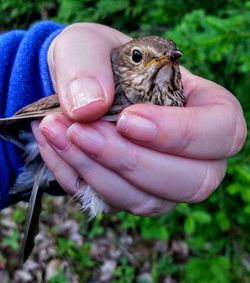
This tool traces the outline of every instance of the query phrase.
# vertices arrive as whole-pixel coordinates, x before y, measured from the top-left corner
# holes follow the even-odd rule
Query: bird
[[[134,39],[116,48],[112,49],[110,56],[111,63],[115,88],[115,93],[113,103],[110,109],[101,119],[115,123],[120,112],[129,105],[141,103],[144,104],[151,104],[163,106],[171,106],[184,107],[186,103],[179,65],[179,60],[183,54],[174,41],[170,39],[157,36],[147,36]],[[40,156],[39,150],[32,133],[31,124],[33,120],[40,119],[51,113],[62,112],[60,105],[58,94],[53,95],[43,98],[28,105],[23,108],[10,117],[0,119],[0,137],[8,141],[13,143],[25,153],[24,167],[20,171],[16,179],[14,186],[10,190],[10,202],[14,203],[20,200],[29,200],[29,206],[26,221],[26,228],[21,253],[21,261],[25,262],[29,256],[34,246],[34,239],[39,230],[39,217],[42,207],[42,196],[45,191],[52,188],[59,194],[64,191],[59,186],[53,176]],[[89,185],[86,190],[78,192],[74,197],[80,204],[82,210],[87,210],[91,219],[100,213],[111,211],[110,207]],[[80,184],[81,176],[76,181],[76,186]]]

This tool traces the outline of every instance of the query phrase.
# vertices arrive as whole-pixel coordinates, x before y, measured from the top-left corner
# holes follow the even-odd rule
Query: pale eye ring
[[[137,49],[134,49],[132,52],[132,58],[133,62],[138,64],[139,63],[141,62],[143,56],[142,55],[141,51]]]

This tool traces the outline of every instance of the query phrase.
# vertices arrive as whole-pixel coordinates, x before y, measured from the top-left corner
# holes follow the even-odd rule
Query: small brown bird
[[[102,118],[109,121],[115,121],[118,114],[127,106],[137,103],[141,103],[171,106],[185,106],[185,100],[179,67],[178,59],[182,56],[182,53],[173,41],[155,36],[149,36],[133,40],[125,44],[118,48],[112,50],[111,57],[115,87],[115,95],[113,104],[110,111]],[[34,245],[34,239],[38,231],[39,216],[41,209],[41,200],[43,192],[47,188],[57,184],[49,170],[42,160],[37,146],[31,131],[30,122],[35,119],[41,118],[52,112],[61,112],[58,96],[54,95],[44,98],[25,107],[9,118],[0,119],[0,136],[5,139],[12,142],[24,151],[26,156],[25,164],[16,180],[14,187],[10,191],[12,204],[21,199],[30,199],[27,221],[27,227],[22,250],[22,258],[24,262],[27,259]],[[89,186],[87,190],[79,192],[76,197],[81,204],[83,210],[87,210],[92,218],[98,214],[109,210],[109,206],[95,193],[93,189]],[[76,180],[76,185],[80,183]]]

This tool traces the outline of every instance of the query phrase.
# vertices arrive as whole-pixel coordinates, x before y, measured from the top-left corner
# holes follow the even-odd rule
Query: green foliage
[[[128,215],[128,214],[123,212],[118,214],[121,221],[121,226],[124,231],[128,229],[134,230],[139,229],[141,234],[142,235],[144,239],[152,240],[154,239],[167,240],[169,239],[169,235],[168,228],[169,227],[165,226],[166,221],[165,217],[140,217],[132,215]]]
[[[186,263],[185,272],[185,279],[182,283],[191,283],[195,282],[206,283],[221,283],[230,282],[230,264],[229,259],[225,256],[219,256],[217,257],[205,258],[203,259],[191,258],[187,264]]]
[[[121,259],[118,266],[115,271],[114,275],[118,278],[117,280],[113,280],[112,283],[127,283],[134,282],[135,280],[135,268],[131,266],[125,258],[121,258]]]
[[[249,78],[250,68],[250,1],[228,0],[217,1],[173,0],[158,0],[154,1],[140,0],[136,1],[130,0],[117,1],[113,0],[93,0],[31,1],[8,0],[0,2],[0,24],[2,29],[23,28],[37,20],[49,17],[64,24],[83,21],[93,21],[103,23],[119,29],[133,36],[148,34],[156,34],[169,37],[175,40],[183,52],[183,64],[197,74],[220,83],[236,95],[243,107],[247,123],[250,129],[250,100],[249,96],[250,82]],[[99,262],[91,258],[89,251],[91,241],[97,237],[104,235],[106,226],[114,226],[121,233],[125,232],[133,235],[140,236],[143,241],[161,240],[169,243],[174,239],[181,239],[187,243],[191,255],[188,260],[180,263],[171,256],[153,252],[147,259],[151,264],[151,274],[154,282],[162,282],[163,278],[168,275],[173,276],[182,283],[200,282],[202,283],[213,282],[217,283],[250,282],[250,274],[242,260],[245,255],[250,253],[250,132],[244,148],[236,157],[230,159],[226,178],[218,190],[206,201],[200,204],[192,205],[182,204],[177,207],[175,211],[161,217],[138,217],[122,212],[106,218],[101,217],[89,224],[81,224],[85,227],[87,243],[80,247],[68,240],[59,238],[57,242],[59,256],[67,258],[83,282],[87,282]],[[121,258],[115,271],[113,283],[135,282],[137,270],[128,260]],[[3,239],[9,247],[16,249],[17,235],[12,235],[7,239]],[[23,221],[22,213],[17,211],[14,217],[19,224]],[[54,282],[64,282],[63,274],[59,272]],[[80,222],[81,216],[77,215],[76,219]]]
[[[162,281],[161,279],[167,274],[170,275],[174,275],[178,273],[180,268],[174,263],[172,258],[169,256],[163,255],[159,258],[158,259],[155,255],[153,258],[152,270],[151,274],[152,274],[153,283],[163,282]]]
[[[82,281],[80,282],[85,282],[90,275],[91,269],[94,265],[94,261],[92,259],[89,254],[90,246],[89,242],[84,244],[85,245],[80,246],[78,245],[74,242],[70,240],[62,238],[58,238],[57,245],[57,253],[59,257],[62,257],[67,259],[71,264],[73,270],[78,274]],[[59,278],[64,276],[62,272],[58,274]],[[56,277],[55,281],[58,278]]]
[[[31,24],[35,21],[42,19],[46,19],[53,15],[56,7],[54,0],[41,1],[43,0],[33,1],[9,0],[5,1],[0,1],[0,15],[1,13],[0,22],[0,31],[7,29],[20,28],[24,28]]]
[[[52,277],[49,281],[49,283],[70,283],[70,281],[66,278],[62,269],[59,269],[59,270],[56,275]]]
[[[88,251],[89,253],[90,246],[87,242],[82,246],[77,245],[75,242],[63,238],[59,238],[58,241],[58,255],[61,257],[68,257],[73,260],[77,262],[81,267],[82,268],[89,268],[93,266],[93,262],[89,256]]]
[[[14,250],[18,250],[19,248],[19,236],[20,236],[18,232],[17,231],[13,231],[8,237],[4,237],[2,240],[2,243],[6,246]]]
[[[221,84],[225,85],[228,89],[237,94],[239,98],[245,99],[247,89],[239,87],[248,83],[248,78],[250,62],[249,48],[250,44],[250,33],[249,29],[250,23],[250,11],[244,11],[239,14],[236,11],[226,18],[220,18],[213,16],[209,16],[205,14],[204,10],[196,10],[184,17],[181,23],[164,35],[170,37],[180,44],[185,55],[184,60],[185,65],[199,74],[216,81]]]
[[[25,221],[26,213],[25,215],[25,210],[22,208],[16,208],[13,214],[12,218],[15,223],[20,224],[24,223]]]

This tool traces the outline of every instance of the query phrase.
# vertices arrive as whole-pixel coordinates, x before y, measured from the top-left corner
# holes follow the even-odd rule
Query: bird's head
[[[182,56],[182,52],[179,50],[174,42],[168,39],[164,39],[157,36],[148,36],[139,39],[135,39],[120,47],[112,50],[111,57],[115,82],[118,85],[126,90],[126,97],[133,103],[142,102],[142,93],[149,92],[153,85],[158,81],[162,80],[166,83],[171,81],[174,74],[175,65],[178,69],[178,59]],[[164,72],[164,75],[160,74]]]
[[[122,70],[132,73],[146,73],[154,71],[166,65],[172,65],[182,56],[182,52],[179,50],[174,42],[168,39],[164,39],[157,36],[148,36],[140,39],[135,39],[120,47],[115,49],[113,49],[111,59],[115,70],[123,71]]]

